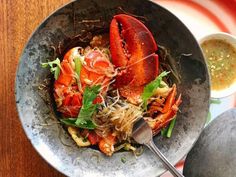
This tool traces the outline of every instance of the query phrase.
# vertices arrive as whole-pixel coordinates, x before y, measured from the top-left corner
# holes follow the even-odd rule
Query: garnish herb
[[[61,122],[67,125],[74,126],[75,126],[76,118],[66,118],[64,119],[60,119]]]
[[[79,114],[77,118],[71,118],[61,119],[61,122],[67,125],[69,125],[81,128],[88,129],[92,129],[96,128],[96,126],[92,120],[92,116],[96,110],[98,106],[98,104],[93,104],[93,102],[99,93],[100,91],[101,86],[99,85],[95,85],[97,86],[87,87],[86,86],[83,96],[83,104],[80,110]]]
[[[219,99],[211,99],[210,102],[210,104],[221,104],[221,100]],[[211,112],[209,111],[207,116],[206,125],[211,121],[212,117]]]
[[[219,99],[211,99],[210,102],[210,104],[221,104],[221,100]]]
[[[121,160],[122,163],[124,163],[128,160],[124,157],[122,157]]]
[[[212,119],[211,116],[212,118],[211,113],[209,110],[207,117],[206,124],[208,124],[211,120]]]
[[[149,98],[153,95],[155,90],[160,87],[161,83],[163,77],[167,76],[170,72],[167,72],[165,71],[163,72],[154,80],[148,84],[144,87],[144,90],[141,96],[144,103],[144,108],[146,111],[147,107],[147,102]]]
[[[50,66],[50,70],[52,74],[53,73],[54,74],[54,78],[57,80],[60,73],[60,60],[61,59],[57,58],[56,59],[50,62],[45,63],[41,63],[41,65],[44,69],[45,68],[49,66]]]

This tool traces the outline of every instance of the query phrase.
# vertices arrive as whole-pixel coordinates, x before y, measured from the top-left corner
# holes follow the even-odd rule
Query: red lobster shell
[[[110,46],[112,58],[112,62],[116,67],[121,69],[121,73],[116,79],[115,86],[119,89],[122,96],[126,97],[129,101],[133,103],[137,103],[140,95],[142,93],[144,85],[155,79],[158,74],[158,69],[159,65],[158,56],[155,52],[157,51],[157,45],[152,34],[142,22],[131,16],[123,14],[115,15],[110,25]]]

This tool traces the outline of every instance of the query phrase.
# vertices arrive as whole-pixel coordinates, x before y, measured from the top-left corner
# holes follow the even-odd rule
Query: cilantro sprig
[[[86,129],[92,129],[96,128],[96,124],[92,121],[92,116],[96,110],[98,106],[98,104],[94,104],[93,102],[99,93],[101,88],[100,84],[95,86],[89,87],[88,86],[86,87],[84,92],[83,99],[82,103],[83,103],[78,116],[77,118],[71,118],[61,119],[61,122],[67,125],[73,126]]]
[[[41,65],[44,69],[45,68],[49,66],[50,68],[51,73],[55,74],[54,75],[54,78],[57,80],[60,73],[60,60],[61,59],[57,58],[54,60],[49,62],[43,63],[41,63]]]
[[[149,98],[153,95],[155,90],[160,87],[161,83],[163,77],[167,76],[170,72],[167,72],[165,71],[163,72],[154,80],[148,84],[144,87],[144,90],[141,96],[141,97],[143,101],[144,105],[143,104],[144,109],[147,109],[147,103]]]

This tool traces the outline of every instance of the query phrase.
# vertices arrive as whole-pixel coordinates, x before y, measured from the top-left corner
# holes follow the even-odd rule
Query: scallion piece
[[[75,65],[75,70],[78,75],[79,77],[80,75],[81,70],[82,66],[82,63],[80,57],[78,57],[74,59]]]
[[[166,135],[169,139],[171,137],[174,126],[175,126],[176,118],[174,118],[170,123],[169,128],[168,126],[168,130]]]
[[[168,130],[167,126],[166,128],[162,128],[161,130],[161,134],[163,137],[167,137],[166,136]]]

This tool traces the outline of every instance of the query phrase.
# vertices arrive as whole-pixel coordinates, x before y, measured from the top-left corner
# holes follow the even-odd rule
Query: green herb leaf
[[[78,119],[89,120],[90,120],[90,119],[95,111],[96,111],[97,107],[97,105],[95,104],[93,104],[88,107],[82,107],[78,116]]]
[[[221,100],[219,99],[211,99],[210,102],[210,104],[221,104]]]
[[[56,59],[50,62],[45,63],[41,63],[41,66],[44,68],[48,67],[49,65],[50,67],[51,74],[52,72],[54,74],[54,78],[57,80],[60,73],[60,62],[59,58],[56,58]]]
[[[60,119],[61,122],[67,125],[74,126],[75,126],[76,118],[66,118],[64,119]]]
[[[166,136],[166,137],[170,138],[171,137],[174,126],[175,126],[176,118],[173,119],[173,121],[172,119],[168,128],[168,130]]]
[[[80,75],[80,74],[82,66],[81,58],[79,57],[78,57],[74,59],[75,65],[75,70],[78,75],[79,77]]]
[[[60,121],[65,124],[71,126],[82,128],[87,129],[92,129],[96,128],[96,126],[91,120],[87,120],[74,118],[64,118],[66,119],[61,119]]]
[[[99,93],[100,91],[101,86],[99,85],[95,85],[97,86],[90,87],[86,87],[83,96],[83,104],[81,108],[78,116],[76,119],[74,118],[61,119],[61,122],[67,125],[73,126],[86,129],[92,129],[96,128],[96,126],[94,122],[92,120],[92,116],[96,110],[98,106],[98,104],[93,104],[93,102]]]
[[[77,119],[75,123],[78,127],[90,129],[93,129],[97,126],[92,122],[91,118],[93,114],[96,110],[98,105],[97,104],[93,104],[94,99],[96,98],[100,91],[101,87],[100,85],[96,85],[92,87],[86,87],[84,92],[83,99],[83,103],[82,108],[81,108]]]
[[[100,91],[101,86],[99,85],[95,85],[97,86],[90,87],[86,87],[83,96],[83,100],[82,102],[83,104],[78,116],[78,117],[75,123],[76,125],[77,126],[81,128],[93,129],[97,127],[96,126],[91,119],[92,117],[92,116],[96,110],[98,105],[97,104],[93,104],[94,99],[96,98]]]
[[[221,104],[221,100],[219,99],[210,99],[210,104]],[[212,117],[211,112],[209,111],[207,116],[206,125],[211,121]]]
[[[92,129],[96,128],[96,126],[92,120],[77,119],[75,123],[76,127],[82,128],[85,129]]]
[[[207,117],[206,124],[208,124],[211,120],[212,119],[211,116],[212,118],[211,113],[209,110]]]
[[[121,160],[122,163],[126,163],[127,159],[124,157],[122,157]]]
[[[101,86],[100,85],[96,85],[91,87],[86,87],[83,95],[83,104],[82,108],[86,108],[91,106],[92,104],[93,106],[93,102],[95,98],[96,98],[100,91]]]
[[[147,103],[148,99],[152,96],[155,90],[160,87],[161,83],[163,77],[167,76],[170,72],[167,72],[165,71],[163,72],[154,80],[148,84],[144,87],[144,90],[141,96],[144,103],[144,107],[146,110],[147,106]]]

